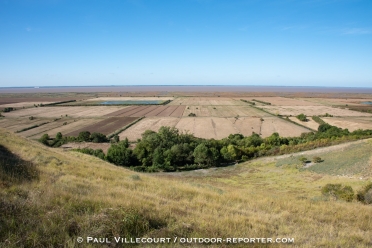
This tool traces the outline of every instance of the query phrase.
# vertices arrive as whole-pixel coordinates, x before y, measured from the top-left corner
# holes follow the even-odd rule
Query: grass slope
[[[367,247],[372,245],[372,208],[354,201],[350,203],[324,200],[320,196],[320,187],[328,183],[345,183],[358,190],[366,183],[356,179],[335,177],[330,175],[279,167],[261,160],[245,163],[230,167],[169,174],[140,174],[107,163],[101,160],[83,154],[48,148],[0,129],[0,186],[0,247],[98,247],[86,243],[78,244],[75,238],[88,236],[109,238],[116,237],[185,237],[194,238],[205,237],[294,238],[294,247]],[[14,165],[27,167],[28,173],[19,175],[16,170],[9,169],[9,161]],[[270,245],[254,243],[249,247],[265,247]],[[129,245],[112,243],[111,246],[124,247]],[[248,244],[234,244],[233,247],[244,247]],[[169,246],[188,247],[178,243]],[[277,243],[275,247],[288,247]],[[223,247],[227,244],[219,244],[214,247]]]

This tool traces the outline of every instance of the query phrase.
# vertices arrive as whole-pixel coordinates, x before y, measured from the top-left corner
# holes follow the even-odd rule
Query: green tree
[[[296,116],[299,120],[304,122],[307,121],[307,118],[305,114],[302,113]]]
[[[90,132],[88,131],[83,131],[81,132],[80,132],[78,136],[78,140],[81,141],[89,142],[90,140]]]
[[[108,139],[104,134],[95,132],[91,134],[89,138],[93,143],[101,143],[108,142]]]
[[[118,144],[112,144],[108,150],[107,155],[106,157],[108,161],[117,165],[124,166],[131,166],[135,165],[135,160],[131,149],[125,147],[125,146]]]
[[[41,138],[40,137],[39,142],[43,143],[45,145],[49,146],[49,142],[50,138],[48,134],[43,134]]]

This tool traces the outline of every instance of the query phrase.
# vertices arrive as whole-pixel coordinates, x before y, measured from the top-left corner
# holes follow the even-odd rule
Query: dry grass
[[[12,205],[25,218],[22,222],[13,212],[1,216],[7,221],[13,218],[18,227],[10,232],[2,232],[0,246],[14,247],[27,246],[60,246],[72,247],[77,245],[76,236],[111,237],[115,236],[142,237],[271,237],[286,237],[295,238],[295,247],[367,247],[372,245],[372,218],[370,214],[371,207],[354,202],[350,203],[343,202],[325,201],[320,198],[319,187],[330,182],[341,182],[341,179],[331,176],[280,168],[261,162],[245,163],[230,167],[176,174],[161,174],[153,175],[136,173],[83,154],[52,149],[16,136],[1,129],[0,134],[0,144],[13,152],[22,159],[32,161],[40,171],[40,180],[14,185],[9,188],[0,188],[2,209],[10,211],[6,206]],[[362,186],[362,182],[354,179],[342,179],[342,182],[357,188]],[[246,245],[234,245],[234,247],[243,247]],[[138,221],[121,222],[134,219]],[[23,209],[17,207],[26,204]],[[257,244],[251,247],[262,247]]]
[[[296,116],[302,113],[308,116],[321,115],[323,115],[327,113],[332,115],[335,116],[355,116],[353,117],[361,116],[365,116],[372,117],[372,114],[368,113],[364,113],[350,110],[347,109],[335,108],[328,106],[272,106],[265,105],[260,107],[274,114],[278,114],[286,116]]]
[[[359,129],[372,129],[372,116],[370,117],[355,117],[351,118],[345,117],[322,117],[323,120],[331,125],[332,125],[345,129],[347,128],[349,131],[353,131]]]

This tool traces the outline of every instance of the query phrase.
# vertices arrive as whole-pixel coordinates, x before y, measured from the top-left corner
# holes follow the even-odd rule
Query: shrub
[[[305,164],[307,162],[307,158],[302,156],[302,157],[299,158],[299,162],[300,161]]]
[[[368,184],[365,187],[357,193],[357,200],[362,202],[366,204],[372,204],[372,182]]]
[[[300,114],[296,116],[299,120],[304,122],[308,120],[307,119],[306,115],[302,113],[303,114]]]
[[[34,120],[36,118],[32,116],[31,117],[30,115],[29,120]]]
[[[354,196],[354,192],[351,186],[347,186],[340,184],[328,184],[323,187],[322,187],[321,191],[324,196],[329,196],[333,197],[337,200],[341,199],[342,200],[346,200],[344,201],[350,202],[353,200]]]
[[[194,117],[197,115],[195,113],[191,113],[187,116]]]
[[[322,159],[319,157],[315,156],[314,158],[313,156],[312,162],[314,163],[318,163],[322,162]]]

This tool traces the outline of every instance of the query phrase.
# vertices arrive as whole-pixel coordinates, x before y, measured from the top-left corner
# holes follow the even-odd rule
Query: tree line
[[[148,130],[143,133],[141,139],[137,140],[135,148],[131,148],[128,139],[120,141],[117,135],[110,142],[112,143],[106,155],[100,150],[95,150],[87,148],[83,149],[77,149],[77,151],[93,155],[117,165],[134,168],[134,170],[151,172],[156,171],[171,171],[188,170],[220,166],[224,166],[233,163],[263,156],[284,154],[302,151],[331,145],[362,138],[372,137],[372,130],[358,130],[350,132],[346,129],[342,129],[325,123],[320,125],[317,132],[304,133],[299,137],[280,137],[278,133],[273,133],[271,136],[264,138],[255,133],[249,136],[244,136],[241,134],[232,134],[222,140],[206,139],[196,137],[188,133],[184,133],[173,127],[161,127],[158,132]],[[58,133],[55,139],[51,139],[46,133],[39,141],[51,147],[57,147],[64,143],[85,141],[88,142],[108,142],[110,141],[104,134],[96,133],[82,132],[76,137],[62,137],[62,133]]]

